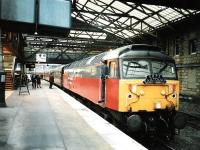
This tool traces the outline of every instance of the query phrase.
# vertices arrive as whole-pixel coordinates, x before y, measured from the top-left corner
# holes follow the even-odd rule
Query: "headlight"
[[[172,95],[173,98],[176,98],[176,95],[178,94],[174,93]]]
[[[128,94],[128,98],[131,99],[133,98],[133,95],[132,94]]]
[[[169,93],[172,93],[173,91],[173,85],[169,85]]]
[[[170,86],[169,84],[169,93],[173,93],[176,89],[176,85],[171,84]]]

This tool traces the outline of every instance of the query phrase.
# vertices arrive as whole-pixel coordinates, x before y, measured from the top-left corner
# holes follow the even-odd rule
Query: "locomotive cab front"
[[[126,101],[122,105],[121,110],[125,109],[133,112],[144,111],[152,112],[156,110],[169,109],[173,109],[178,110],[179,102],[178,104],[179,94],[179,82],[177,79],[175,64],[172,62],[165,60],[166,61],[161,60],[147,59],[140,58],[142,59],[127,58],[129,59],[121,59],[121,75],[120,90],[125,92],[119,92],[123,95],[120,96],[126,97]]]
[[[185,118],[179,114],[177,116],[177,112],[179,108],[179,82],[177,76],[176,68],[174,60],[165,54],[161,52],[156,49],[149,48],[132,49],[133,47],[131,49],[127,49],[119,53],[118,66],[119,64],[119,86],[118,111],[127,114],[127,125],[131,131],[138,131],[143,128],[147,134],[159,134],[160,131],[166,133],[174,134],[176,128],[183,128],[185,125]]]

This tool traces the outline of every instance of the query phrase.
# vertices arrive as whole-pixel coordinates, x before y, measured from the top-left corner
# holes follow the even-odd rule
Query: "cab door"
[[[118,110],[118,104],[119,88],[119,72],[118,61],[116,60],[111,60],[113,61],[109,61],[109,75],[107,79],[106,80],[106,92],[105,107],[115,110]]]

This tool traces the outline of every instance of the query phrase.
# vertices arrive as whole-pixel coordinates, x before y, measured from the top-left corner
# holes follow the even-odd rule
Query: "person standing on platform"
[[[31,78],[32,84],[32,88],[35,89],[36,89],[36,78],[35,74],[32,74]]]
[[[54,77],[52,72],[49,77],[49,80],[50,84],[49,88],[52,89],[52,86],[54,82]]]
[[[37,84],[37,88],[41,88],[41,79],[39,75],[36,75]]]
[[[22,77],[21,81],[22,79],[21,84],[22,86],[26,86],[28,82],[28,76],[24,73],[22,76]]]

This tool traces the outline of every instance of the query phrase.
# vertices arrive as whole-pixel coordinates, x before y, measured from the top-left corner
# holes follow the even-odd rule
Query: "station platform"
[[[105,120],[86,107],[64,92],[55,86],[53,86],[53,89],[49,89],[49,83],[45,81],[42,81],[42,88],[33,89],[29,85],[30,95],[26,93],[19,94],[18,90],[6,92],[6,100],[7,108],[0,108],[0,149],[5,150],[54,150],[110,150],[114,149],[119,150],[143,150],[147,149],[129,137]]]

